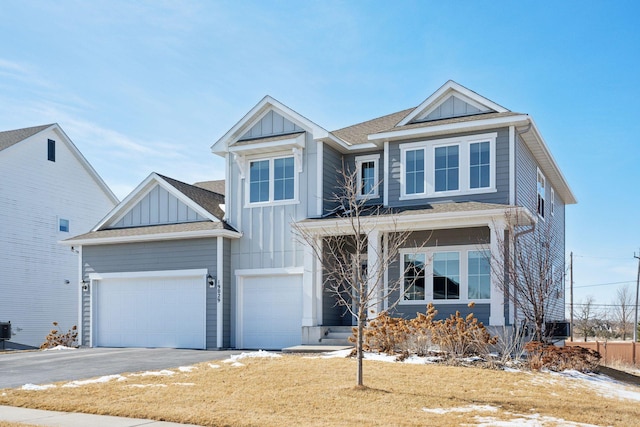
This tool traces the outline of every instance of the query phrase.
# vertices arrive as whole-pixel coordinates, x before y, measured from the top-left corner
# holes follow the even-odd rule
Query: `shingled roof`
[[[401,111],[363,122],[330,132],[335,136],[353,145],[363,144],[364,143],[369,142],[367,138],[369,134],[385,131],[393,127],[411,112],[415,108],[411,108]]]
[[[193,185],[188,184],[163,175],[157,174],[160,177],[178,190],[217,218],[222,221],[225,212],[220,208],[220,204],[224,204],[225,200],[224,195]]]
[[[211,181],[203,181],[194,183],[193,185],[213,192],[225,196],[225,180],[213,180]]]
[[[0,132],[0,151],[1,151],[15,144],[44,130],[53,125],[54,124],[48,124],[32,127],[19,129]]]

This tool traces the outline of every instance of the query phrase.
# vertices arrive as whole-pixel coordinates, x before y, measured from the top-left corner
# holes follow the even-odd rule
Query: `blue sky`
[[[210,146],[267,93],[330,131],[417,105],[450,78],[511,110],[532,115],[580,203],[567,208],[567,252],[575,252],[575,302],[592,294],[600,304],[610,303],[619,285],[635,286],[637,262],[632,255],[640,249],[640,120],[634,107],[640,98],[640,28],[636,21],[640,8],[636,1],[597,2],[593,1],[538,2],[418,1],[303,1],[69,1],[0,1],[0,127],[3,131],[57,121],[115,193],[122,199],[153,170],[187,182],[224,178],[223,161],[210,153]]]

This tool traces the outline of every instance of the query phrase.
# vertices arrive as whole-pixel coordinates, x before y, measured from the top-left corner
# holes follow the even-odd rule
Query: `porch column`
[[[318,302],[318,294],[317,287],[320,286],[316,281],[317,273],[321,264],[313,248],[308,242],[304,242],[304,259],[302,305],[302,326],[318,326],[318,307],[321,307]],[[319,237],[316,243],[318,248],[321,248],[321,240]]]
[[[492,264],[491,273],[491,289],[490,310],[489,325],[494,326],[505,326],[504,303],[504,294],[501,288],[502,277],[499,277],[500,273],[495,267],[503,257],[503,251],[502,242],[504,239],[504,232],[506,225],[504,220],[497,220],[489,224],[490,234],[490,259]]]
[[[367,292],[370,296],[367,312],[367,319],[374,319],[382,309],[381,286],[380,282],[382,269],[380,265],[381,259],[381,233],[377,230],[372,230],[368,236],[367,245]]]

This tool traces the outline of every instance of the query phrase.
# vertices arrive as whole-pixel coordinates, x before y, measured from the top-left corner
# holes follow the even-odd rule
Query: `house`
[[[13,343],[38,347],[52,328],[52,322],[56,321],[66,330],[77,324],[79,311],[78,258],[69,248],[58,245],[58,241],[88,230],[119,201],[57,123],[0,132],[0,321],[12,323]]]
[[[86,283],[82,316],[84,345],[220,347],[277,349],[299,344],[319,344],[336,331],[349,330],[353,321],[325,290],[322,255],[297,235],[293,228],[300,227],[323,239],[333,233],[348,233],[348,224],[336,213],[341,207],[331,200],[343,165],[358,172],[360,195],[369,204],[391,209],[371,231],[365,263],[374,266],[385,247],[391,224],[410,235],[396,262],[387,265],[383,284],[370,281],[369,286],[383,288],[396,278],[407,283],[395,314],[412,317],[432,301],[442,317],[457,311],[469,313],[468,302],[474,302],[473,312],[484,324],[493,327],[514,324],[519,318],[512,301],[500,288],[484,254],[499,254],[503,249],[500,244],[510,226],[528,226],[544,222],[550,225],[559,243],[554,266],[564,272],[565,206],[577,202],[531,116],[511,111],[450,80],[418,106],[331,132],[267,95],[212,146],[212,152],[225,160],[224,207],[217,193],[153,174],[88,234],[68,240],[65,244],[82,245],[82,278]],[[549,320],[564,320],[563,293],[557,292]],[[192,341],[160,336],[172,324],[175,335],[195,333]],[[422,265],[418,277],[409,278],[399,265]],[[378,312],[393,306],[387,298],[372,308]],[[176,205],[189,214],[169,216]],[[182,296],[191,285],[194,295]]]

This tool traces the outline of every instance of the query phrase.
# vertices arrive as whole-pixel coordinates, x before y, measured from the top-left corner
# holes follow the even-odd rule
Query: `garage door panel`
[[[205,308],[205,284],[201,277],[172,277],[170,278],[124,278],[100,280],[95,288],[94,319],[94,333],[97,335],[93,345],[115,347],[164,347],[187,348],[205,348],[205,323],[206,319]]]
[[[242,347],[250,349],[279,349],[300,344],[301,340],[302,310],[302,281],[300,276],[296,275],[288,276],[258,277],[245,277],[242,281],[241,309],[242,339]]]

